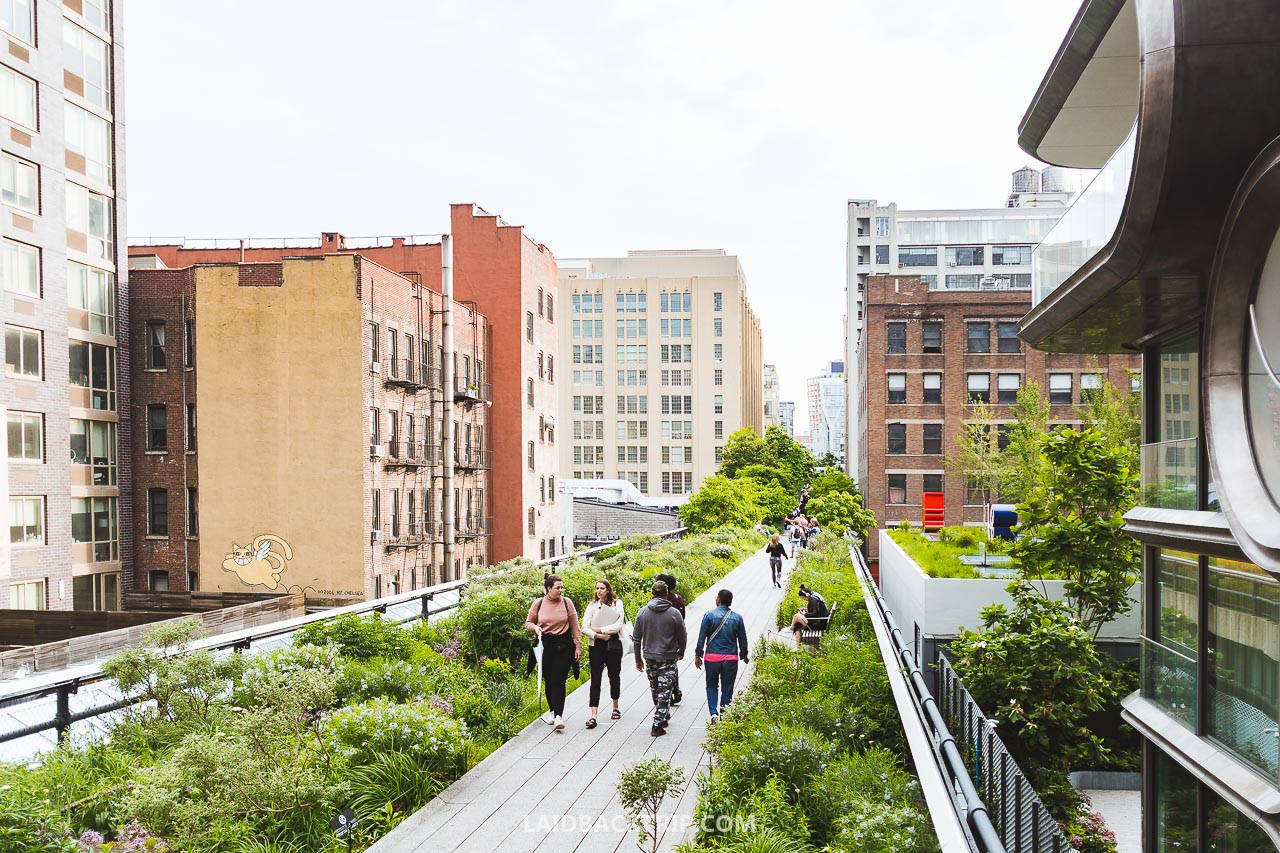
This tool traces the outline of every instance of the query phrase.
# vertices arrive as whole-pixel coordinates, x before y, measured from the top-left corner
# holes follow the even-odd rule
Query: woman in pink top
[[[564,730],[563,714],[568,673],[574,661],[581,658],[581,638],[578,617],[573,603],[564,593],[563,578],[549,574],[544,577],[544,596],[535,600],[529,611],[525,628],[535,633],[543,644],[542,673],[549,709],[549,721],[558,733]]]

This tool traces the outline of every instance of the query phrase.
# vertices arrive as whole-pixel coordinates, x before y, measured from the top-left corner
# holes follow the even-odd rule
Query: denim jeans
[[[726,661],[704,661],[709,713],[715,715],[720,714],[731,701],[739,665],[739,661],[735,659]]]

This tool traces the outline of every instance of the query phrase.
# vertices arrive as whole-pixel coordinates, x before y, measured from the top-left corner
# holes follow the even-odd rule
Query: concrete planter
[[[1012,607],[1012,598],[1006,589],[1010,581],[1005,579],[930,578],[889,535],[888,530],[879,530],[879,582],[882,594],[910,643],[912,631],[917,629],[922,636],[953,637],[963,628],[975,629],[980,623],[980,611],[987,605],[999,603]],[[1133,604],[1128,612],[1102,628],[1099,640],[1136,640],[1141,634],[1141,582],[1129,591]],[[1044,581],[1049,597],[1060,600],[1064,597],[1064,581]]]

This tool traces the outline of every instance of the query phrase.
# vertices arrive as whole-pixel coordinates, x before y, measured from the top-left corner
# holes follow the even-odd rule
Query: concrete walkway
[[[693,666],[693,650],[702,614],[713,607],[716,591],[728,587],[735,595],[733,609],[743,615],[753,647],[759,635],[774,628],[774,617],[782,592],[772,586],[766,555],[760,550],[688,605],[689,646],[679,674],[684,700],[673,712],[666,737],[650,737],[652,706],[647,677],[636,670],[629,648],[622,667],[621,720],[610,721],[607,678],[602,692],[600,724],[593,731],[584,728],[590,694],[587,684],[570,694],[565,707],[566,731],[557,735],[542,721],[535,721],[369,849],[377,853],[527,851],[599,853],[634,849],[635,840],[616,800],[616,780],[626,765],[657,755],[686,770],[687,784],[683,797],[667,799],[662,810],[667,823],[661,838],[661,849],[668,850],[694,836],[693,814],[697,799],[696,777],[709,761],[702,747],[708,717],[703,673]],[[739,669],[738,690],[747,682],[754,665]],[[637,602],[628,602],[628,619],[633,619]]]

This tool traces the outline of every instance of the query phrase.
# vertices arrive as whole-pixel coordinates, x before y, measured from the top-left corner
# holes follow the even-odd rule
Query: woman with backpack
[[[623,654],[621,631],[625,622],[625,614],[623,602],[615,596],[610,582],[602,577],[595,583],[595,596],[585,609],[581,624],[582,633],[590,639],[589,653],[590,685],[590,716],[584,726],[589,729],[596,728],[603,673],[607,666],[612,707],[611,719],[617,720],[621,716],[619,708],[621,662]]]
[[[773,583],[776,588],[781,588],[780,578],[781,578],[783,565],[782,561],[783,557],[791,557],[787,554],[786,547],[782,544],[779,534],[771,534],[769,542],[765,548],[769,558]]]
[[[550,574],[544,576],[544,596],[533,601],[524,627],[534,633],[543,646],[542,675],[547,697],[551,725],[560,733],[565,729],[563,718],[567,677],[575,661],[581,658],[581,637],[578,617],[573,603],[564,593],[563,578]]]

